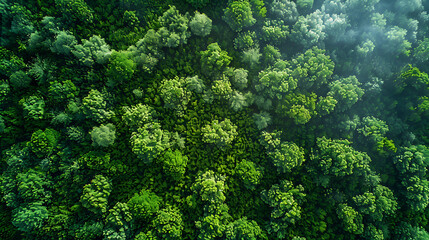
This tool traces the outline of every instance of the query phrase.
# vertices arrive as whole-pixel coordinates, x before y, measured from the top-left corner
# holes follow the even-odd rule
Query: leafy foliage
[[[207,143],[212,143],[221,148],[231,144],[237,134],[237,126],[234,125],[229,119],[225,119],[225,120],[220,122],[217,120],[213,120],[212,122],[201,129],[203,136],[203,141]]]
[[[96,214],[101,214],[107,211],[108,198],[112,190],[111,185],[108,179],[101,175],[96,175],[90,184],[85,185],[83,189],[83,193],[80,200],[83,206],[92,212]]]

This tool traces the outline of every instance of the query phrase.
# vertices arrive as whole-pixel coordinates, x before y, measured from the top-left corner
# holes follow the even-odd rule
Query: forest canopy
[[[429,240],[429,27],[429,0],[164,0],[0,0],[0,239],[162,240],[239,240],[279,239],[294,240],[384,240]]]

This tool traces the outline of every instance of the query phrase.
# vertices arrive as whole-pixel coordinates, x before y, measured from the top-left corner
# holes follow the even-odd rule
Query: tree
[[[78,23],[89,24],[93,22],[93,12],[85,2],[84,0],[55,0],[55,3],[63,15],[63,18],[70,22]]]
[[[317,138],[316,143],[316,148],[312,151],[311,159],[315,161],[317,170],[316,169],[317,178],[319,178],[318,183],[324,187],[327,187],[332,178],[337,179],[346,176],[352,175],[359,176],[366,175],[370,172],[369,164],[371,161],[370,157],[365,153],[359,152],[353,149],[350,145],[351,143],[347,140],[333,140],[323,137],[321,138]]]
[[[200,52],[201,56],[201,62],[202,72],[206,75],[211,76],[220,74],[224,69],[226,67],[229,65],[232,59],[228,54],[227,52],[222,50],[217,43],[212,43],[208,46],[206,51],[202,51]]]
[[[231,29],[237,32],[241,31],[244,28],[250,27],[254,25],[256,23],[256,19],[253,17],[250,3],[246,0],[235,0],[233,1],[229,1],[228,5],[226,9],[224,9],[224,13],[223,20],[229,25]]]
[[[124,112],[122,116],[122,119],[127,126],[132,130],[136,130],[140,127],[141,127],[145,124],[154,121],[153,119],[156,115],[156,113],[154,109],[150,106],[139,103],[139,104],[133,106],[127,107],[123,107]]]
[[[160,22],[161,28],[157,32],[159,35],[161,40],[160,42],[162,46],[171,47],[176,47],[182,44],[187,44],[187,38],[189,38],[191,34],[188,30],[189,14],[181,15],[178,10],[176,10],[175,6],[171,6],[168,10],[163,13],[163,15],[158,18],[159,24]]]
[[[329,86],[330,91],[328,92],[328,96],[332,96],[338,103],[336,109],[341,112],[351,108],[351,106],[357,102],[364,94],[364,90],[358,86],[361,84],[355,76],[350,76],[346,78],[341,78],[330,83]]]
[[[204,84],[203,80],[196,75],[192,77],[187,77],[185,80],[186,85],[187,89],[196,93],[201,94],[206,88],[205,84]]]
[[[361,215],[354,209],[346,204],[339,204],[337,211],[338,217],[342,222],[344,229],[345,230],[351,233],[356,234],[362,234],[364,230],[364,226],[362,222],[362,215]]]
[[[263,175],[263,168],[261,167],[256,166],[253,162],[245,160],[243,160],[235,167],[235,172],[240,178],[243,182],[245,187],[250,190],[255,190],[256,186],[257,185],[261,182]]]
[[[125,203],[117,202],[113,208],[109,210],[109,213],[106,219],[106,223],[103,232],[105,239],[125,240],[130,238],[132,233],[131,225],[132,217],[129,211],[128,207]]]
[[[234,125],[229,119],[225,119],[224,121],[219,122],[218,120],[214,120],[209,124],[202,128],[201,130],[203,137],[203,141],[207,143],[213,143],[221,149],[232,143],[232,142],[237,134],[237,126]]]
[[[183,115],[187,107],[186,106],[190,100],[191,96],[191,92],[187,91],[186,84],[186,79],[177,77],[176,78],[167,80],[167,79],[163,80],[160,87],[160,95],[164,102],[164,106],[167,108],[173,109],[177,112],[179,116]]]
[[[159,33],[152,29],[151,29],[146,32],[145,36],[136,43],[135,46],[131,46],[126,50],[131,53],[131,57],[132,57],[137,66],[142,67],[145,72],[151,72],[152,70],[158,62],[161,57],[162,59],[162,53],[160,49],[161,47],[161,37]]]
[[[83,97],[82,104],[83,112],[86,116],[88,118],[93,120],[97,122],[102,122],[111,118],[113,114],[113,112],[109,110],[105,110],[107,109],[107,103],[105,100],[105,96],[97,90],[96,89],[92,89],[84,99]]]
[[[74,46],[74,50],[70,50],[76,58],[77,57],[80,62],[86,66],[91,67],[94,63],[103,64],[107,63],[109,59],[112,52],[109,46],[104,39],[99,36],[95,35],[91,37],[90,36],[89,40],[85,39],[82,40],[82,44],[78,44]]]
[[[58,103],[66,103],[67,101],[76,97],[78,97],[79,93],[79,90],[74,83],[70,80],[65,80],[61,82],[58,81],[50,82],[50,85],[48,89],[49,97],[50,100],[55,102]]]
[[[305,199],[306,194],[303,193],[304,189],[301,185],[293,186],[292,182],[285,180],[281,180],[279,184],[273,185],[268,191],[266,190],[262,191],[262,200],[272,208],[270,224],[268,228],[268,232],[275,235],[278,239],[282,239],[286,236],[288,227],[296,223],[301,217],[301,209],[300,205]]]
[[[111,185],[108,179],[101,175],[96,175],[92,181],[91,179],[91,183],[84,186],[82,195],[80,200],[83,206],[92,212],[96,214],[101,214],[106,212],[107,210],[108,198],[112,190]]]
[[[109,60],[108,68],[107,73],[109,80],[108,85],[113,86],[117,84],[121,84],[125,83],[129,81],[133,75],[136,69],[136,65],[134,61],[130,57],[130,53],[126,51],[122,51],[118,52],[117,51],[113,51]]]
[[[301,105],[292,105],[292,106],[288,112],[286,113],[288,117],[292,118],[294,120],[295,124],[304,124],[308,122],[310,120],[311,116],[310,111],[303,106]]]
[[[48,128],[43,131],[44,130],[38,130],[32,134],[30,144],[32,152],[34,152],[38,158],[43,158],[48,156],[51,155],[54,150],[57,146],[59,140],[60,134],[56,131],[52,129]]]
[[[375,198],[375,207],[376,205],[375,212],[370,216],[377,221],[382,221],[385,216],[389,217],[395,216],[395,214],[398,209],[398,203],[392,191],[387,187],[381,185],[377,185],[374,192]]]
[[[23,71],[21,70],[14,73],[10,76],[9,82],[11,86],[15,89],[21,89],[29,87],[31,82],[31,78]]]
[[[53,194],[48,190],[52,186],[52,182],[48,180],[46,173],[30,169],[30,170],[20,173],[16,175],[18,195],[23,202],[31,204],[36,202],[45,203],[49,203]]]
[[[156,217],[152,222],[153,226],[156,230],[156,234],[160,239],[177,240],[181,239],[183,228],[184,230],[184,225],[180,211],[174,207],[168,206],[163,209],[159,211]]]
[[[162,130],[160,124],[156,122],[151,123],[147,123],[137,129],[137,132],[133,132],[130,139],[132,150],[137,156],[140,159],[145,163],[150,163],[164,151],[170,147],[170,134],[168,131]]]
[[[19,231],[28,232],[39,229],[43,226],[45,220],[48,219],[49,214],[46,206],[43,206],[42,202],[32,202],[32,203],[21,206],[13,211],[13,218],[12,223]]]
[[[245,95],[243,95],[239,92],[238,91],[234,91],[230,97],[229,100],[230,100],[230,104],[231,108],[235,111],[238,111],[249,105],[248,102],[248,100]]]
[[[319,116],[324,116],[333,112],[337,104],[337,100],[335,100],[332,96],[329,96],[325,97],[319,97],[319,99],[316,105],[316,111]]]
[[[367,214],[369,215],[374,213],[376,209],[376,197],[373,193],[369,192],[362,193],[364,194],[354,196],[353,199],[354,203],[357,207],[358,212],[363,214]]]
[[[231,240],[249,240],[260,239],[262,236],[262,230],[254,220],[249,220],[245,217],[243,217],[229,224],[226,228],[226,239]]]
[[[220,77],[213,81],[212,87],[211,88],[211,92],[219,99],[230,99],[230,98],[233,93],[232,86],[228,78],[223,74]]]
[[[281,20],[266,20],[264,26],[262,27],[261,38],[266,42],[272,44],[276,46],[281,46],[284,41],[286,40],[289,35],[289,27]]]
[[[270,5],[269,9],[269,13],[271,13],[275,18],[280,19],[290,24],[296,22],[297,20],[299,15],[297,9],[296,3],[292,1],[288,0],[274,0]]]
[[[175,180],[179,180],[184,177],[183,176],[186,170],[186,167],[188,162],[188,158],[187,156],[183,156],[181,152],[176,149],[174,152],[170,149],[164,153],[164,156],[162,160],[163,164],[163,168],[167,175],[169,175]]]
[[[228,223],[227,222],[230,217],[228,213],[229,209],[226,204],[221,203],[219,204],[213,204],[205,207],[211,209],[209,210],[205,209],[204,216],[198,222],[197,220],[195,226],[199,229],[199,233],[197,239],[200,240],[212,240],[222,238],[224,237],[224,233],[226,229]]]
[[[52,52],[60,54],[69,55],[73,52],[72,51],[77,43],[77,41],[75,37],[70,33],[65,31],[60,31],[56,36],[50,48]]]
[[[247,65],[250,69],[254,69],[259,65],[260,57],[263,55],[259,52],[259,48],[253,48],[243,51],[242,60],[243,63]]]
[[[264,131],[260,140],[261,145],[265,147],[267,154],[271,160],[274,166],[276,166],[279,173],[287,173],[291,172],[292,168],[298,167],[305,161],[303,149],[298,146],[292,142],[285,142],[281,141],[280,137],[282,133],[281,131],[277,131],[270,133]]]
[[[258,43],[256,32],[252,31],[248,31],[246,32],[239,32],[237,36],[234,40],[234,48],[237,50],[246,50],[252,48],[257,48],[259,44]]]
[[[255,113],[253,114],[253,118],[258,129],[261,130],[265,128],[270,124],[271,124],[272,120],[271,115],[267,112],[263,112],[259,113]]]
[[[203,13],[201,14],[197,11],[196,11],[194,16],[189,23],[189,26],[194,34],[198,36],[204,37],[210,34],[212,26],[212,20]]]
[[[40,120],[44,118],[45,110],[45,102],[41,97],[33,95],[27,98],[24,98],[19,101],[20,105],[22,105],[24,112],[24,117],[27,119]]]
[[[145,220],[149,219],[152,215],[156,214],[159,210],[162,199],[155,194],[148,190],[146,190],[142,189],[139,193],[135,193],[133,197],[128,200],[127,205],[131,214],[132,214],[135,219],[140,220]]]
[[[285,94],[297,88],[298,84],[297,74],[295,73],[296,69],[292,70],[289,67],[289,63],[284,61],[277,61],[273,67],[269,67],[259,73],[258,80],[255,85],[255,90],[263,95],[272,99],[282,99]]]
[[[370,117],[363,117],[361,123],[361,127],[356,130],[374,143],[376,143],[382,141],[389,129],[386,123],[383,121],[372,116],[368,116]]]
[[[105,226],[100,222],[96,222],[90,221],[92,222],[86,222],[77,229],[76,228],[74,237],[77,239],[82,240],[97,239],[97,237],[101,237],[103,228]]]
[[[327,54],[325,56],[325,50],[314,47],[309,49],[304,53],[299,55],[291,60],[290,64],[292,69],[299,69],[303,72],[299,74],[300,77],[298,82],[298,86],[305,89],[317,89],[321,87],[328,82],[332,75],[334,70],[334,63]]]
[[[111,123],[104,125],[102,124],[98,127],[94,127],[92,131],[90,132],[91,138],[93,142],[93,146],[106,147],[107,147],[113,144],[115,139],[115,126]]]
[[[325,39],[326,35],[324,31],[323,13],[319,10],[305,16],[299,16],[297,22],[293,26],[290,37],[291,37],[291,40],[298,44],[303,45],[307,49],[311,47],[316,45]]]
[[[224,202],[226,198],[224,192],[226,187],[225,180],[225,176],[220,176],[216,174],[213,171],[209,170],[204,173],[200,173],[194,183],[192,184],[191,189],[195,195],[199,198],[204,202],[208,202],[210,204],[220,203]]]

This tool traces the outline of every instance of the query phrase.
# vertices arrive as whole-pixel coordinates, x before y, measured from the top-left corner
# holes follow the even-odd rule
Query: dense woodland
[[[201,239],[253,240],[266,239],[309,240],[317,239],[429,240],[429,185],[427,169],[429,161],[429,13],[428,0],[140,0],[0,0],[0,239],[114,239],[159,240]]]

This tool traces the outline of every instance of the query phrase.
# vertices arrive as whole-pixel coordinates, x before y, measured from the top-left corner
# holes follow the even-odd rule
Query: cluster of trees
[[[385,0],[228,0],[134,1],[80,0],[24,1],[0,0],[0,235],[2,239],[214,239],[291,239],[295,240],[316,239],[429,239],[429,182],[427,168],[429,164],[429,18],[427,1]]]

